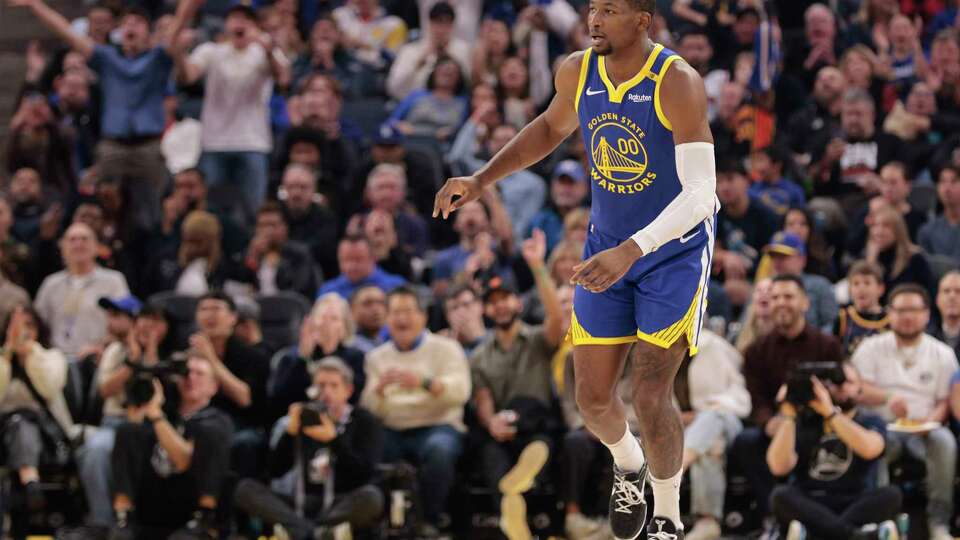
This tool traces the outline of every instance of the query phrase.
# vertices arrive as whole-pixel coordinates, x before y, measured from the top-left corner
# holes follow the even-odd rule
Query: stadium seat
[[[344,101],[342,108],[341,115],[356,122],[368,137],[376,133],[380,126],[388,118],[388,112],[386,102],[378,98],[365,98],[349,101]]]
[[[938,203],[936,188],[933,184],[919,184],[913,186],[908,196],[907,200],[911,207],[925,214],[930,214],[934,212]]]
[[[260,306],[260,322],[264,341],[281,346],[297,343],[299,335],[299,326],[304,316],[308,314],[312,306],[310,302],[300,294],[290,291],[282,291],[272,295],[258,295],[254,298]]]
[[[945,255],[929,254],[925,254],[925,256],[937,283],[948,271],[960,269],[960,261],[952,257]]]

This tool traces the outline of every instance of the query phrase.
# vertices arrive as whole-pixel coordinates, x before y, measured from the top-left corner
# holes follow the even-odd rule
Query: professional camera
[[[163,383],[170,382],[170,378],[175,375],[185,376],[188,372],[187,357],[184,353],[173,355],[169,360],[163,360],[151,365],[146,365],[126,359],[125,364],[132,369],[133,373],[126,384],[127,405],[137,407],[143,406],[153,398],[155,389],[153,383],[154,379],[159,379]]]
[[[787,391],[785,401],[799,408],[805,406],[815,399],[811,378],[815,376],[821,381],[839,385],[845,382],[845,375],[841,364],[836,362],[806,362],[797,364],[788,378],[787,385]]]
[[[326,404],[320,401],[303,402],[302,405],[300,419],[301,427],[309,427],[321,424],[320,417],[329,413]]]

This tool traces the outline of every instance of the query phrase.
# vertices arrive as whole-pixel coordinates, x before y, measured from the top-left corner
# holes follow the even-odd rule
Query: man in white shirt
[[[60,250],[66,269],[46,277],[36,295],[35,308],[39,315],[50,328],[52,345],[62,351],[71,360],[86,346],[102,340],[106,334],[107,322],[106,313],[98,304],[100,297],[119,298],[131,295],[125,277],[119,272],[96,265],[97,241],[94,231],[85,223],[74,223],[66,231],[60,241]]]
[[[958,368],[957,356],[949,347],[924,332],[930,317],[930,301],[925,289],[915,284],[902,284],[890,292],[888,306],[891,331],[866,338],[853,353],[852,362],[863,376],[863,390],[858,401],[889,422],[909,421],[922,423],[931,422],[939,427],[918,433],[887,432],[886,462],[895,463],[905,451],[926,462],[927,511],[931,540],[945,540],[951,537],[948,525],[953,509],[953,481],[955,474],[957,451],[956,441],[949,428],[941,425],[946,421],[950,380]]]
[[[182,51],[177,51],[176,75],[179,82],[191,84],[205,76],[205,96],[201,116],[203,153],[200,164],[210,188],[229,182],[244,182],[239,186],[229,187],[244,199],[245,217],[250,218],[263,201],[266,193],[269,157],[272,146],[269,107],[274,82],[280,86],[289,85],[291,66],[282,51],[274,45],[270,36],[259,29],[255,12],[247,6],[236,5],[227,12],[224,29],[227,39],[221,42],[201,44],[185,59]],[[189,0],[195,7],[201,0]]]
[[[453,35],[455,16],[454,8],[445,0],[433,5],[429,12],[429,18],[425,34],[421,39],[408,43],[401,47],[391,67],[386,83],[388,94],[395,99],[402,100],[413,90],[425,88],[430,74],[436,65],[438,58],[448,56],[454,59],[460,67],[462,73],[470,73],[471,61],[470,45]]]

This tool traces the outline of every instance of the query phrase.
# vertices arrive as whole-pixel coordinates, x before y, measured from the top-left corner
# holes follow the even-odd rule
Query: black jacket
[[[327,356],[340,357],[354,372],[354,390],[349,403],[356,405],[365,385],[364,354],[356,348],[341,345],[330,355],[323,355],[318,348],[312,359],[305,359],[300,356],[297,346],[292,346],[277,354],[271,364],[275,366],[272,370],[268,390],[272,420],[284,416],[291,404],[308,400],[306,392],[313,382],[309,369],[309,365]]]
[[[349,492],[373,481],[376,473],[376,466],[382,459],[384,443],[384,434],[382,426],[377,418],[363,408],[355,407],[350,412],[344,424],[338,426],[339,435],[328,444],[324,444],[302,435],[302,457],[304,465],[305,485],[307,494],[323,496],[324,491],[323,484],[310,482],[310,461],[322,450],[329,448],[334,477],[334,492],[338,494]],[[270,457],[270,474],[274,477],[281,477],[294,467],[295,438],[284,431]]]
[[[265,428],[269,426],[269,412],[267,400],[266,388],[270,370],[269,358],[260,348],[248,346],[232,335],[227,341],[222,361],[232,374],[244,382],[250,387],[251,397],[251,405],[242,408],[226,396],[222,389],[214,396],[211,404],[231,417],[237,429],[254,428]]]
[[[291,212],[285,206],[285,218],[288,225],[288,238],[308,246],[314,260],[320,267],[323,276],[328,277],[337,276],[339,272],[336,254],[339,235],[339,222],[336,214],[327,207],[313,204],[305,214],[298,215]]]
[[[296,241],[287,241],[280,250],[279,259],[275,281],[277,289],[294,291],[309,299],[315,298],[322,280],[320,272],[308,247]],[[255,268],[250,270],[256,272]]]

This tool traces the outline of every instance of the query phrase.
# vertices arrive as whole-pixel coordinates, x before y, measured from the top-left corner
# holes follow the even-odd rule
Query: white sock
[[[658,479],[650,475],[649,479],[654,497],[654,516],[667,518],[671,519],[678,530],[683,528],[680,513],[680,495],[679,490],[683,473],[682,469],[672,477],[667,479]]]
[[[645,457],[637,439],[630,431],[628,423],[623,436],[617,443],[609,444],[604,443],[610,451],[618,468],[625,471],[635,472],[640,470],[643,466],[645,462]]]

